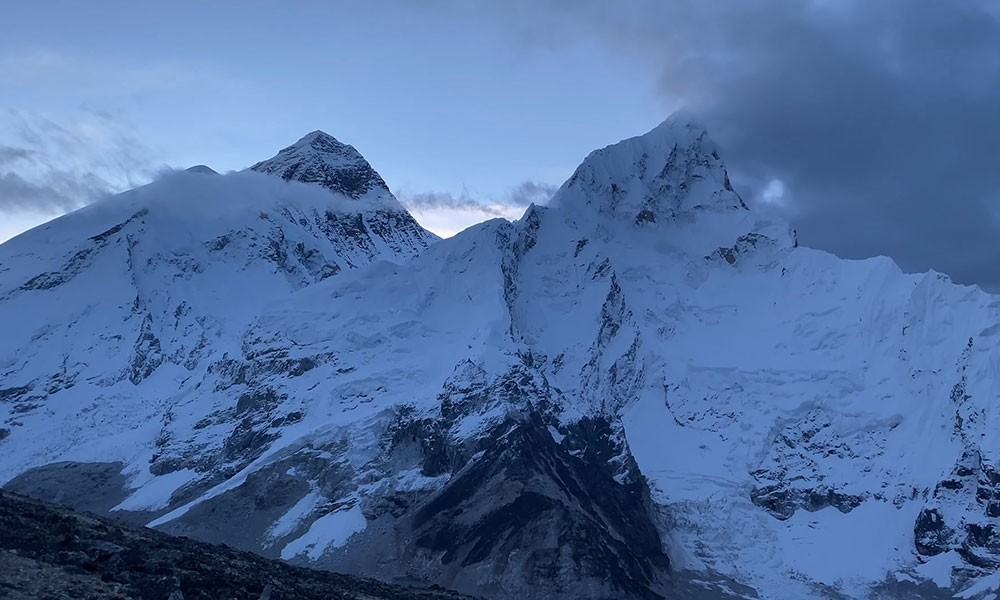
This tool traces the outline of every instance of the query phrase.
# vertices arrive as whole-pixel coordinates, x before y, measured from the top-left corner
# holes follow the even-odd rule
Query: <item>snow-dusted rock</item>
[[[213,364],[240,350],[240,336],[262,307],[334,275],[383,260],[401,263],[424,251],[437,238],[420,227],[383,186],[350,197],[331,189],[251,171],[219,175],[204,167],[170,174],[152,184],[103,200],[16,237],[0,247],[0,412],[4,434],[10,438],[0,465],[0,479],[6,480],[23,470],[61,458],[83,461],[120,460],[133,465],[146,462],[157,431]],[[340,160],[342,154],[326,147],[300,147],[298,157],[315,162]],[[351,167],[359,171],[368,164],[356,156]],[[316,132],[304,140],[333,140]]]
[[[996,413],[1000,301],[976,288],[955,285],[939,274],[904,274],[885,257],[853,262],[799,246],[788,226],[759,218],[734,191],[718,151],[703,129],[681,115],[650,132],[591,153],[546,207],[531,207],[519,222],[489,221],[431,246],[408,262],[341,261],[344,251],[295,254],[296,244],[307,234],[340,248],[360,230],[347,227],[328,234],[309,194],[244,225],[233,256],[211,254],[216,234],[183,233],[198,242],[198,253],[173,251],[180,242],[153,229],[156,207],[121,209],[114,232],[81,234],[85,211],[0,247],[5,257],[32,255],[50,267],[25,270],[29,259],[3,260],[0,311],[33,309],[0,352],[6,437],[0,441],[4,477],[55,461],[119,463],[130,482],[113,507],[153,526],[314,565],[391,578],[431,581],[492,597],[611,597],[910,598],[989,594],[1000,559],[1000,414]],[[255,169],[332,189],[359,203],[377,194],[404,225],[389,223],[380,239],[416,239],[380,181],[349,147],[313,133]],[[105,264],[159,264],[157,279],[122,277]],[[100,280],[109,282],[99,296],[128,299],[115,310],[79,302]],[[286,256],[251,244],[280,221]],[[223,277],[234,281],[227,301],[203,301]],[[167,317],[177,305],[181,289],[194,317]],[[38,490],[40,478],[29,471],[14,482]],[[170,242],[140,251],[153,234]],[[331,261],[341,267],[336,277],[322,276]],[[42,488],[59,488],[49,468]],[[217,183],[234,176],[188,175]]]

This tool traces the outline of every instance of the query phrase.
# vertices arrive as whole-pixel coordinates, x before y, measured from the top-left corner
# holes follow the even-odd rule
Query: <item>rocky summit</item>
[[[546,206],[531,206],[519,221],[490,220],[440,242],[419,228],[354,149],[318,131],[245,173],[182,173],[66,216],[0,245],[0,319],[9,326],[0,343],[0,478],[8,489],[301,565],[399,582],[423,582],[489,598],[758,598],[771,600],[990,597],[1000,585],[1000,419],[996,399],[1000,299],[936,273],[905,274],[888,258],[849,261],[799,245],[791,228],[757,213],[741,198],[709,133],[692,118],[679,114],[647,133],[592,152]]]

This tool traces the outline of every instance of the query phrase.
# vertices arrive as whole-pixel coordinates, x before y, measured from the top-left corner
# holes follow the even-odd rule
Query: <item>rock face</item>
[[[432,580],[449,579],[463,587],[514,589],[525,584],[531,589],[553,588],[582,597],[659,598],[666,587],[669,562],[649,513],[648,492],[642,479],[622,485],[615,481],[608,466],[608,439],[600,433],[560,447],[539,422],[505,422],[496,431],[500,437],[485,448],[482,457],[457,472],[443,489],[413,511],[409,526],[414,535],[415,553],[438,559],[429,561],[441,570]],[[580,448],[584,453],[575,457],[569,446]],[[579,423],[582,431],[589,423]]]
[[[0,472],[10,487],[51,498],[86,477],[90,505],[174,533],[227,544],[297,563],[402,581],[432,582],[491,598],[893,598],[986,597],[999,583],[996,373],[1000,302],[977,289],[954,285],[940,274],[905,275],[887,258],[848,262],[798,245],[789,227],[757,216],[734,191],[719,152],[703,128],[679,116],[648,133],[591,153],[546,207],[531,207],[518,222],[489,221],[425,249],[397,252],[388,240],[412,240],[409,215],[390,207],[382,181],[360,165],[354,149],[315,133],[266,162],[241,176],[342,198],[343,210],[330,219],[301,197],[240,227],[247,237],[193,234],[207,254],[160,251],[161,260],[133,251],[131,264],[171,264],[176,277],[147,279],[143,271],[103,292],[121,300],[125,325],[80,326],[102,311],[96,304],[25,319],[0,355],[2,428]],[[0,246],[5,256],[36,256],[58,265],[28,277],[23,266],[3,273],[3,311],[23,296],[39,307],[81,280],[97,290],[96,248],[81,255],[43,249],[38,232]],[[126,251],[128,243],[111,241],[159,214],[134,207],[125,220],[86,239]],[[395,258],[379,263],[354,240],[375,240]],[[340,250],[311,252],[297,229]],[[44,235],[78,240],[57,221]],[[373,228],[371,214],[396,214]],[[231,177],[188,174],[209,182]]]
[[[440,590],[409,589],[353,577],[294,567],[224,546],[210,545],[63,509],[0,491],[0,526],[5,534],[0,537],[0,597],[11,600],[78,600],[84,598],[119,598],[125,600],[216,600],[220,598],[327,600],[331,598],[366,600],[459,600],[466,597]]]
[[[292,145],[282,150],[273,158],[253,165],[250,170],[280,177],[284,180],[315,184],[358,201],[372,193],[384,195],[389,193],[388,187],[379,175],[356,149],[339,141],[322,131],[315,131],[308,134]]]

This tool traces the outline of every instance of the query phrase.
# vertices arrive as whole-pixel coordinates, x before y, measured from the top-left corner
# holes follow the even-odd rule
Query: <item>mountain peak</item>
[[[361,156],[351,145],[344,144],[331,135],[321,130],[315,130],[305,135],[290,147],[301,148],[309,148],[320,153],[351,155]]]
[[[746,205],[730,184],[725,165],[707,131],[690,112],[679,111],[645,134],[624,140],[591,153],[556,195],[550,205],[568,207],[587,207],[600,213],[642,222],[669,220],[680,214],[704,210],[747,210]]]
[[[205,165],[199,164],[185,169],[186,172],[199,174],[212,175],[218,175],[218,173],[213,169]]]
[[[653,149],[661,147],[691,149],[710,155],[717,152],[717,148],[710,136],[707,128],[696,114],[686,109],[682,109],[673,113],[658,125],[648,132],[633,139],[641,140],[647,148]]]
[[[334,137],[320,130],[316,130],[305,135],[295,143],[281,150],[276,156],[251,166],[250,170],[280,177],[286,181],[294,180],[306,183],[316,184],[354,199],[359,199],[374,191],[378,195],[390,193],[383,179],[353,146],[340,142]]]

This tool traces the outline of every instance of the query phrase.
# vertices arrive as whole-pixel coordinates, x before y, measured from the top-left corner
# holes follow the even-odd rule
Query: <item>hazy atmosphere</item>
[[[220,171],[243,168],[317,128],[359,148],[423,224],[444,235],[489,216],[517,217],[529,202],[543,202],[591,148],[644,132],[681,105],[698,115],[724,149],[737,188],[750,200],[780,211],[799,229],[801,242],[850,258],[887,254],[908,270],[938,269],[961,281],[1000,286],[998,193],[1000,178],[992,151],[1000,130],[1000,23],[996,3],[791,1],[749,2],[626,2],[627,11],[603,2],[486,3],[482,2],[372,3],[305,2],[287,5],[182,2],[163,5],[61,3],[59,11],[33,3],[4,2],[0,41],[0,99],[4,144],[0,151],[0,236],[6,236],[99,196],[147,181],[160,170],[205,163]]]

